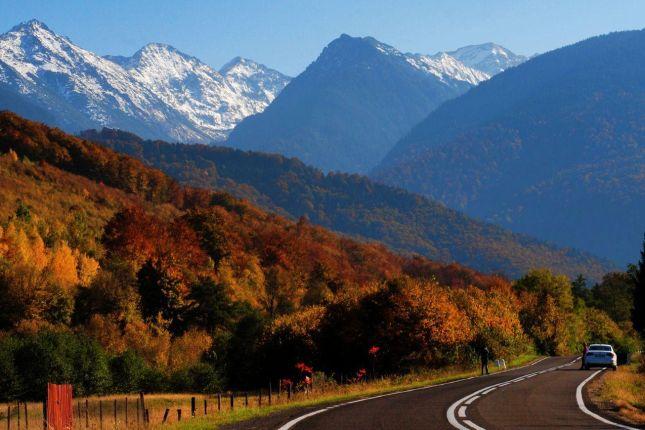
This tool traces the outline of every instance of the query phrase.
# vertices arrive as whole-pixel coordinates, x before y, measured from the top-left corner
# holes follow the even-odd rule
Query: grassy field
[[[190,394],[151,394],[145,396],[145,407],[148,411],[150,424],[148,428],[172,427],[173,430],[214,428],[222,425],[259,417],[288,409],[327,404],[368,396],[431,385],[477,375],[478,369],[447,368],[438,370],[431,370],[400,376],[382,378],[368,382],[341,385],[331,380],[317,380],[314,390],[307,392],[294,392],[289,399],[286,392],[273,391],[270,406],[267,390],[264,390],[260,399],[257,391],[247,393],[235,393],[232,408],[230,393],[223,393],[218,400],[218,395]],[[110,430],[144,427],[142,408],[139,404],[137,395],[112,395],[98,397],[74,398],[74,430]],[[42,403],[33,402],[26,405],[27,419],[25,421],[25,404],[0,404],[0,428],[10,430],[42,430]],[[525,364],[535,359],[536,355],[524,355],[510,362],[511,367]],[[195,418],[191,417],[191,397],[196,399],[196,409]],[[168,414],[165,424],[161,424],[167,409]],[[7,422],[7,413],[12,419]],[[491,371],[499,371],[492,366]],[[179,409],[181,413],[181,422],[179,418]]]
[[[640,355],[629,365],[620,366],[616,372],[605,372],[602,377],[594,381],[590,387],[589,391],[592,401],[602,411],[614,415],[628,422],[639,425],[645,424],[645,355]]]

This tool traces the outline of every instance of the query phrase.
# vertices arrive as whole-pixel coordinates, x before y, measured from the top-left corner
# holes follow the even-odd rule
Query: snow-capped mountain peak
[[[483,44],[466,46],[450,52],[448,54],[468,66],[484,72],[491,76],[501,72],[511,67],[517,66],[527,60],[525,56],[516,54],[509,50],[497,44],[489,42]]]
[[[0,86],[27,99],[29,103],[55,114],[60,113],[56,124],[71,131],[78,131],[79,127],[109,127],[127,129],[147,137],[193,142],[205,142],[224,139],[233,127],[246,116],[262,111],[288,82],[288,77],[249,60],[244,60],[248,71],[225,76],[196,58],[183,53],[169,45],[157,43],[148,44],[131,56],[99,56],[76,45],[65,37],[58,35],[41,22],[33,20],[14,27],[8,32],[0,36]]]

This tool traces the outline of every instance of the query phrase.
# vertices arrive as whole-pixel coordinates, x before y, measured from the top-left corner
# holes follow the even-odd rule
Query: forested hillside
[[[239,197],[247,199],[263,207],[296,219],[304,215],[313,223],[355,236],[381,241],[396,250],[417,253],[438,261],[460,263],[488,273],[502,273],[515,278],[531,268],[544,266],[573,277],[581,273],[592,279],[600,279],[605,272],[612,266],[589,255],[569,249],[559,249],[526,236],[514,234],[493,225],[477,221],[426,198],[395,188],[376,183],[363,176],[337,173],[326,174],[297,160],[275,155],[247,152],[214,146],[170,144],[159,141],[144,141],[133,134],[104,128],[101,132],[85,131],[82,136],[139,159],[166,172],[182,182],[200,187],[226,190]]]
[[[639,241],[645,229],[645,82],[645,29],[599,36],[538,56],[483,83],[458,99],[447,102],[431,114],[398,143],[372,175],[374,179],[432,197],[456,209],[514,230],[547,240],[562,246],[572,246],[615,261],[622,266],[635,259]]]

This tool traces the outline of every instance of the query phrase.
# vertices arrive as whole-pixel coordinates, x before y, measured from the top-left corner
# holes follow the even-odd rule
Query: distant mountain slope
[[[372,38],[358,38],[342,35],[327,46],[318,58],[306,70],[293,80],[268,108],[261,114],[248,117],[233,130],[227,143],[236,148],[273,152],[300,158],[305,162],[324,169],[351,172],[365,172],[377,164],[395,142],[414,125],[442,102],[463,93],[474,85],[488,78],[486,74],[468,67],[446,54],[431,57],[422,55],[405,54]]]
[[[635,261],[645,226],[645,61],[645,30],[614,33],[590,39],[534,58],[491,79],[459,98],[448,102],[431,114],[400,141],[373,173],[375,179],[430,196],[467,213],[561,245],[569,244],[623,264]]]
[[[296,218],[305,215],[313,222],[350,235],[381,241],[397,250],[419,253],[442,262],[459,262],[486,272],[502,272],[514,278],[532,267],[548,267],[571,276],[583,273],[596,280],[612,266],[587,254],[553,247],[526,236],[514,234],[493,225],[477,221],[425,198],[399,189],[377,184],[362,176],[343,174],[324,174],[319,170],[305,165],[298,160],[275,155],[241,151],[228,148],[199,145],[170,144],[159,141],[143,141],[133,134],[105,129],[99,132],[93,130],[83,133],[84,138],[101,142],[112,149],[132,155],[166,172],[183,182],[198,186],[227,190],[237,196],[246,198],[266,208]]]
[[[249,60],[234,59],[221,74],[193,57],[186,55],[167,45],[149,44],[131,57],[110,56],[103,58],[74,44],[68,39],[53,32],[45,24],[34,20],[17,26],[0,36],[0,90],[13,96],[0,98],[0,109],[9,109],[73,132],[90,127],[108,126],[129,129],[147,137],[192,142],[207,142],[224,139],[230,130],[244,117],[262,111],[288,82],[288,77]]]

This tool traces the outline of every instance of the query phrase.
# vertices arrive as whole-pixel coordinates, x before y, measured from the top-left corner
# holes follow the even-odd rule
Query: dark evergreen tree
[[[641,335],[645,335],[645,235],[644,233],[643,245],[641,250],[640,259],[637,269],[635,272],[635,287],[633,296],[634,300],[632,319],[634,327]]]

